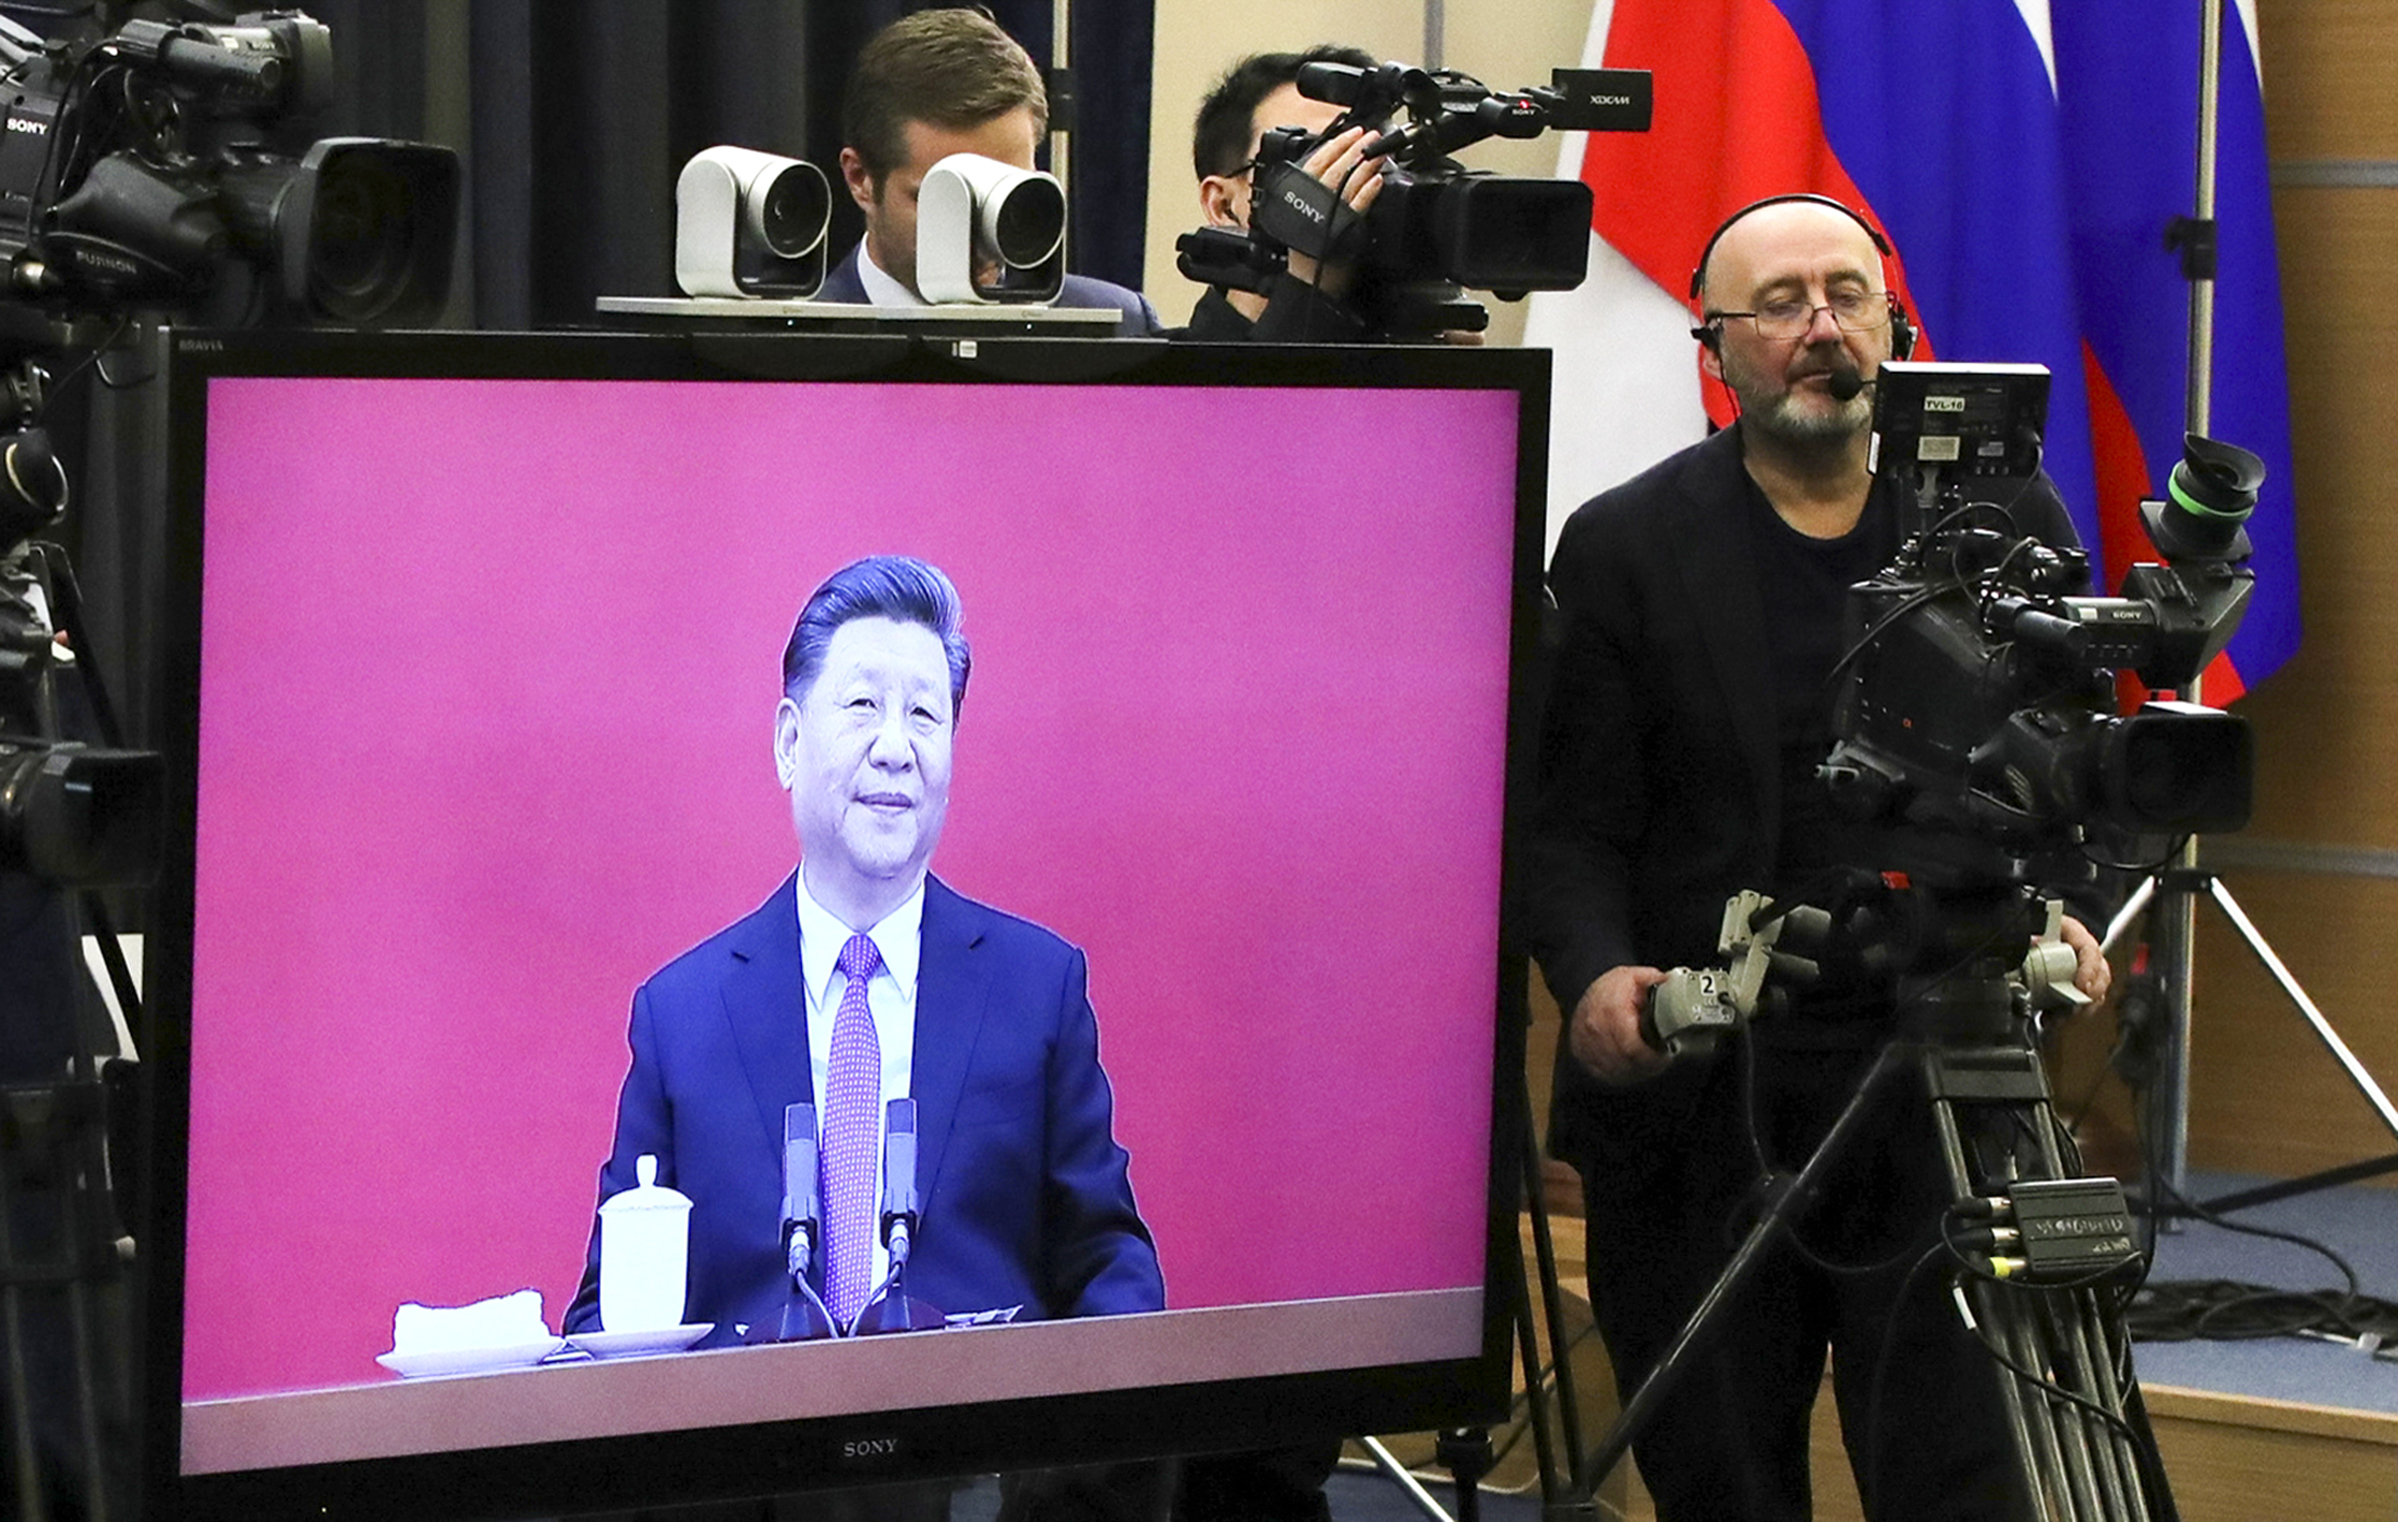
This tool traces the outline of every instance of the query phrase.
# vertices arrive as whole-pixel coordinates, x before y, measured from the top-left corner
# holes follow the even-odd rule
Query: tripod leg
[[[2046,1522],[2062,1522],[2080,1515],[2066,1480],[2066,1462],[2055,1432],[2040,1411],[2029,1404],[2018,1379],[2000,1374],[2001,1396],[2023,1476],[2037,1515]],[[1987,1192],[1987,1187],[1971,1168],[1953,1103],[1934,1083],[1932,1112],[1954,1192],[1960,1197]],[[2009,1334],[2010,1318],[2002,1314],[1992,1287],[1978,1280],[1959,1287],[1964,1301],[1986,1336],[1998,1338],[2007,1356],[2022,1365],[2028,1351],[2023,1337]],[[2032,1362],[2023,1366],[2037,1368],[2037,1354],[2032,1352]]]
[[[1398,1485],[1429,1522],[1453,1522],[1449,1514],[1415,1477],[1378,1438],[1367,1436],[1356,1440],[1366,1449],[1376,1466]]]
[[[2246,944],[2341,1065],[2350,1080],[2368,1100],[2385,1126],[2398,1135],[2398,1109],[2354,1054],[2217,878],[2208,881],[2209,894]]]
[[[2080,1391],[2095,1406],[2118,1419],[2110,1422],[2093,1413],[2082,1413],[2082,1427],[2099,1458],[2099,1481],[2113,1508],[2108,1514],[2143,1521],[2150,1516],[2137,1438],[2125,1424],[2130,1350],[2119,1320],[2097,1287],[2084,1287],[2044,1299],[2058,1345],[2069,1346],[2082,1375]],[[2068,1142],[2051,1105],[2041,1100],[2023,1116],[2039,1176],[2056,1180],[2074,1174]]]
[[[1525,1382],[1525,1409],[1534,1444],[1544,1501],[1555,1500],[1555,1455],[1542,1384],[1538,1337],[1530,1289],[1519,1252],[1510,1264],[1508,1275],[1514,1322]],[[1552,1319],[1551,1346],[1556,1347],[1556,1323]]]
[[[1583,1481],[1583,1457],[1577,1391],[1570,1359],[1561,1285],[1541,1176],[1539,1135],[1528,1102],[1524,1107],[1525,1128],[1524,1175],[1527,1209],[1531,1219],[1542,1309],[1549,1335],[1550,1360],[1556,1381],[1559,1424],[1566,1460],[1566,1487],[1578,1491]],[[1543,1444],[1540,1457],[1544,1504],[1554,1505],[1559,1499],[1548,1448]],[[1535,1416],[1534,1437],[1539,1443],[1545,1421],[1536,1380],[1527,1385]]]
[[[103,1361],[93,1309],[93,1286],[87,1274],[104,1248],[88,1218],[94,1192],[104,1187],[105,1138],[96,1109],[88,1126],[70,1124],[60,1140],[60,1150],[68,1156],[64,1193],[61,1205],[63,1236],[69,1261],[78,1271],[65,1287],[73,1361],[76,1370],[78,1434],[87,1486],[87,1522],[110,1522],[111,1474],[102,1450],[101,1388]],[[95,1079],[87,1092],[96,1096],[99,1088]]]
[[[2111,953],[2127,929],[2146,908],[2157,891],[2158,879],[2153,875],[2144,879],[2128,898],[2109,923],[2101,941],[2101,951]]]
[[[1789,1227],[1820,1186],[1823,1175],[1843,1153],[1884,1084],[1903,1066],[1910,1049],[1895,1041],[1884,1047],[1811,1157],[1750,1228],[1698,1306],[1622,1408],[1613,1425],[1592,1451],[1583,1481],[1577,1485],[1569,1504],[1579,1509],[1590,1505],[1596,1488],[1624,1456],[1686,1367],[1688,1357],[1763,1262],[1765,1253]]]
[[[2119,1316],[2099,1286],[2010,1286],[1975,1277],[1962,1290],[1983,1333],[2012,1366],[2003,1385],[2028,1486],[2043,1518],[2098,1522],[2145,1522],[2174,1512],[2140,1414]],[[2006,1194],[2027,1182],[2070,1178],[2071,1153],[2034,1067],[2011,1080],[1990,1064],[1944,1072],[1938,1052],[1929,1059],[1935,1120],[1959,1196]],[[1989,1087],[1992,1072],[2000,1073],[2001,1085]]]

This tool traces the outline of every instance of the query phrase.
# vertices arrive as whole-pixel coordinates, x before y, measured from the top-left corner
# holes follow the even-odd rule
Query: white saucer
[[[542,1340],[504,1346],[464,1349],[440,1349],[408,1353],[395,1350],[377,1357],[377,1363],[407,1379],[486,1372],[534,1366],[567,1346],[566,1338],[550,1337]]]
[[[600,1358],[681,1351],[706,1336],[714,1329],[715,1322],[684,1324],[676,1327],[654,1330],[611,1332],[607,1331],[573,1334],[566,1338],[567,1344]]]

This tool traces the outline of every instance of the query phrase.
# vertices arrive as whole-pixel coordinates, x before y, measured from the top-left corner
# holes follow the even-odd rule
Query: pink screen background
[[[227,378],[210,385],[195,927],[185,1398],[378,1382],[398,1303],[455,1304],[538,1286],[553,1329],[576,1285],[613,1118],[631,990],[658,965],[761,903],[798,856],[769,749],[781,651],[800,602],[830,570],[871,551],[924,555],[960,586],[976,662],[936,872],[962,891],[1048,925],[1086,950],[1118,1125],[1176,1308],[1480,1285],[1494,1009],[1516,402],[1507,392]]]

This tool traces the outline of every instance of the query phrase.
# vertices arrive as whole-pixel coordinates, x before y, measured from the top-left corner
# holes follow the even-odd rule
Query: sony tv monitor
[[[160,1517],[531,1515],[840,1487],[1497,1420],[1506,1408],[1525,964],[1506,901],[1530,758],[1526,673],[1537,640],[1547,356],[1520,352],[1235,350],[1147,343],[675,334],[365,336],[186,332],[173,338],[172,588],[160,736],[172,765],[168,862],[149,945],[158,1168],[149,1241],[144,1486]],[[802,604],[859,565],[935,569],[963,612],[955,631],[868,598],[820,619],[826,641],[786,675]],[[834,1085],[879,1219],[862,1249],[817,1210],[818,1255],[789,1275],[793,1177],[832,1183]],[[827,1053],[858,973],[900,992],[863,1155],[856,1086]],[[803,1335],[836,1246],[884,1297]],[[833,947],[886,911],[907,949],[853,968]]]

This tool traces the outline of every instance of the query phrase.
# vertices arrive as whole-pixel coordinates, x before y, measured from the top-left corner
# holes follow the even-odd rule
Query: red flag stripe
[[[1812,65],[1785,17],[1769,0],[1681,0],[1676,5],[1617,5],[1604,52],[1607,66],[1651,69],[1657,107],[1649,133],[1591,133],[1581,174],[1594,193],[1593,230],[1660,287],[1682,299],[1708,236],[1736,209],[1769,196],[1807,190],[1832,197],[1880,222],[1825,138]],[[1727,398],[1717,383],[1704,382],[1707,410],[1721,424],[1732,416]],[[1911,309],[1902,263],[1893,257],[1887,278]],[[1931,358],[1928,340],[1914,357]]]

